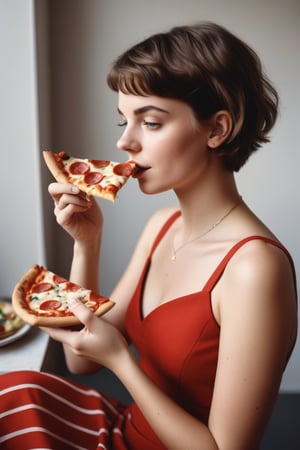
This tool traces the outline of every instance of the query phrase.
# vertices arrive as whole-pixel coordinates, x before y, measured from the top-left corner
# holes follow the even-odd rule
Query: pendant
[[[174,252],[171,258],[172,261],[175,261],[176,259],[176,255]]]

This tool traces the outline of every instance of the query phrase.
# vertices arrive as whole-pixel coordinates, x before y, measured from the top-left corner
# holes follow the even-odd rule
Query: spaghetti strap
[[[166,222],[164,224],[157,235],[153,243],[149,256],[151,258],[156,248],[163,237],[167,231],[170,227],[181,214],[181,211],[178,210],[170,216]]]
[[[273,245],[277,247],[283,251],[287,256],[291,265],[292,269],[295,286],[296,286],[296,274],[294,264],[291,256],[287,249],[279,242],[270,238],[265,237],[257,235],[252,235],[254,236],[249,236],[236,243],[228,252],[219,264],[204,286],[203,291],[211,292],[214,287],[222,275],[229,261],[236,252],[244,245],[248,242],[254,240],[261,240],[265,242]]]

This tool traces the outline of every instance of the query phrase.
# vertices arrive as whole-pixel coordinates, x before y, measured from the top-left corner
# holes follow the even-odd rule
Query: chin
[[[145,178],[140,178],[142,179],[138,179],[138,181],[139,187],[142,192],[147,195],[151,195],[160,194],[173,190],[173,187],[169,185],[162,185],[161,180],[157,182],[154,181],[153,177],[152,182],[148,179],[147,181]]]
[[[140,183],[139,186],[142,193],[148,195],[156,195],[164,193],[170,191],[170,188],[155,187],[153,186],[151,187],[148,185]]]

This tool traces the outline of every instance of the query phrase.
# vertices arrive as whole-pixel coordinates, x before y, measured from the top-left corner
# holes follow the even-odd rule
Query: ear
[[[212,117],[211,122],[211,130],[208,141],[208,148],[216,148],[220,146],[230,135],[232,130],[232,119],[230,113],[226,110],[220,110]]]

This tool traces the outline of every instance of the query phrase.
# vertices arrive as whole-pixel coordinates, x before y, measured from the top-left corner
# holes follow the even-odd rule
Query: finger
[[[54,202],[58,202],[60,198],[62,195],[67,193],[71,194],[72,192],[72,185],[69,184],[57,183],[56,182],[54,183],[49,184],[48,189],[48,191],[54,201]],[[76,195],[76,192],[74,192],[72,193]]]
[[[75,226],[78,224],[77,221],[76,214],[83,214],[87,212],[90,208],[90,206],[87,206],[83,207],[71,205],[70,204],[65,207],[62,211],[59,207],[55,207],[54,212],[56,219],[57,223],[61,226],[66,227],[71,226]],[[76,228],[73,230],[76,231]]]
[[[80,321],[85,327],[89,328],[96,317],[91,311],[88,307],[87,307],[80,301],[74,298],[72,298],[68,300],[68,305],[70,309],[73,313]]]
[[[64,344],[71,345],[74,339],[74,332],[69,329],[60,328],[46,327],[40,327],[41,330],[45,332],[52,338]]]
[[[77,195],[63,194],[60,198],[55,201],[55,206],[59,208],[59,209],[63,209],[70,204],[80,206],[86,208],[92,206],[92,200],[87,196],[86,195],[82,196]]]
[[[53,182],[55,183],[50,183],[48,187],[48,192],[49,190],[50,195],[54,196],[59,195],[59,196],[63,194],[64,193],[68,193],[79,194],[80,192],[79,188],[69,183],[63,183]]]
[[[90,197],[76,186],[69,183],[58,183],[54,182],[56,183],[51,183],[48,187],[48,191],[52,197],[54,201],[59,201],[59,200],[64,194],[66,195],[68,194],[73,196],[78,196],[78,198],[89,201]]]

